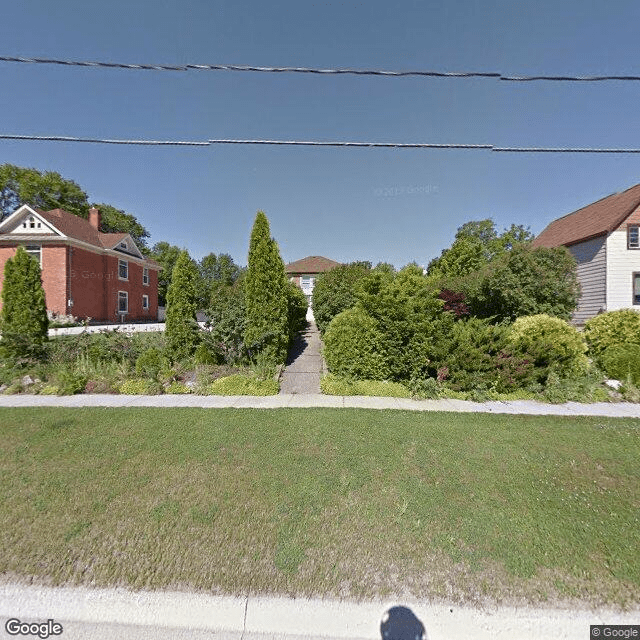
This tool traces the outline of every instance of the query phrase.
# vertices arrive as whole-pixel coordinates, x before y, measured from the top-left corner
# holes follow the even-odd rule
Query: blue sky
[[[164,240],[187,248],[196,259],[210,252],[230,252],[239,264],[245,264],[250,230],[257,209],[265,210],[285,262],[320,254],[339,261],[359,259],[391,262],[398,267],[414,260],[423,265],[450,244],[457,228],[466,221],[493,217],[499,227],[524,223],[536,234],[552,219],[640,182],[640,155],[501,154],[485,151],[261,147],[145,148],[45,142],[0,141],[0,161],[58,172],[82,185],[92,202],[106,202],[136,215],[152,234],[152,242]],[[0,63],[0,133],[162,139],[255,138],[492,144],[502,146],[640,147],[640,82],[564,83],[510,83],[488,80],[311,76],[198,71],[180,73],[91,69]],[[640,4],[633,1],[489,1],[307,2],[113,0],[101,3],[78,0],[22,0],[5,4],[0,29],[0,55],[149,63],[195,63],[499,72],[506,74],[637,74],[637,25],[640,21]]]

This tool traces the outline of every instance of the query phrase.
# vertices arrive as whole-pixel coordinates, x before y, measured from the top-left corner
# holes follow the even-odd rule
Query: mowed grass
[[[216,593],[249,593],[363,598],[404,597],[472,603],[577,603],[631,607],[640,602],[640,421],[630,419],[572,418],[337,409],[270,410],[34,408],[0,410],[0,548],[0,572],[5,579],[43,583],[203,590]]]

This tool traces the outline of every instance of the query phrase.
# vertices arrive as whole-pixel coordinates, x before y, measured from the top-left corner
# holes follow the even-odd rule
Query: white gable
[[[129,254],[137,257],[144,258],[133,240],[130,235],[126,235],[115,243],[111,248],[111,249]]]
[[[65,237],[61,232],[60,232],[37,212],[27,205],[23,205],[0,224],[0,233],[15,236],[19,236],[32,235],[37,236],[44,235]]]

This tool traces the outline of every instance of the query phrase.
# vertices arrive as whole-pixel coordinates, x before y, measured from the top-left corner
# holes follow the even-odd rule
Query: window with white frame
[[[25,249],[28,254],[37,261],[40,266],[42,265],[41,252],[41,245],[26,245]]]
[[[632,305],[640,305],[640,273],[633,273],[633,296]]]
[[[628,249],[640,249],[640,225],[628,225],[627,230]]]
[[[128,280],[128,262],[125,260],[119,260],[119,268],[118,266],[119,279],[124,280]]]
[[[128,313],[128,292],[124,291],[118,291],[118,313]]]
[[[144,267],[143,270],[143,285],[148,286],[149,284],[149,271],[147,267]]]
[[[142,296],[142,306],[143,310],[148,310],[149,308],[149,296],[145,294],[145,295]]]
[[[313,288],[315,278],[311,276],[302,276],[301,279],[301,284],[302,288],[307,289]]]

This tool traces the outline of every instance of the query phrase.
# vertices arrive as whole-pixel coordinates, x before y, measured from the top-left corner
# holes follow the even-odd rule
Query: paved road
[[[280,379],[281,386],[280,395],[301,394],[320,394],[320,381],[323,370],[322,357],[320,353],[321,345],[320,335],[315,322],[311,321],[305,331],[298,335],[290,351],[286,365]]]

